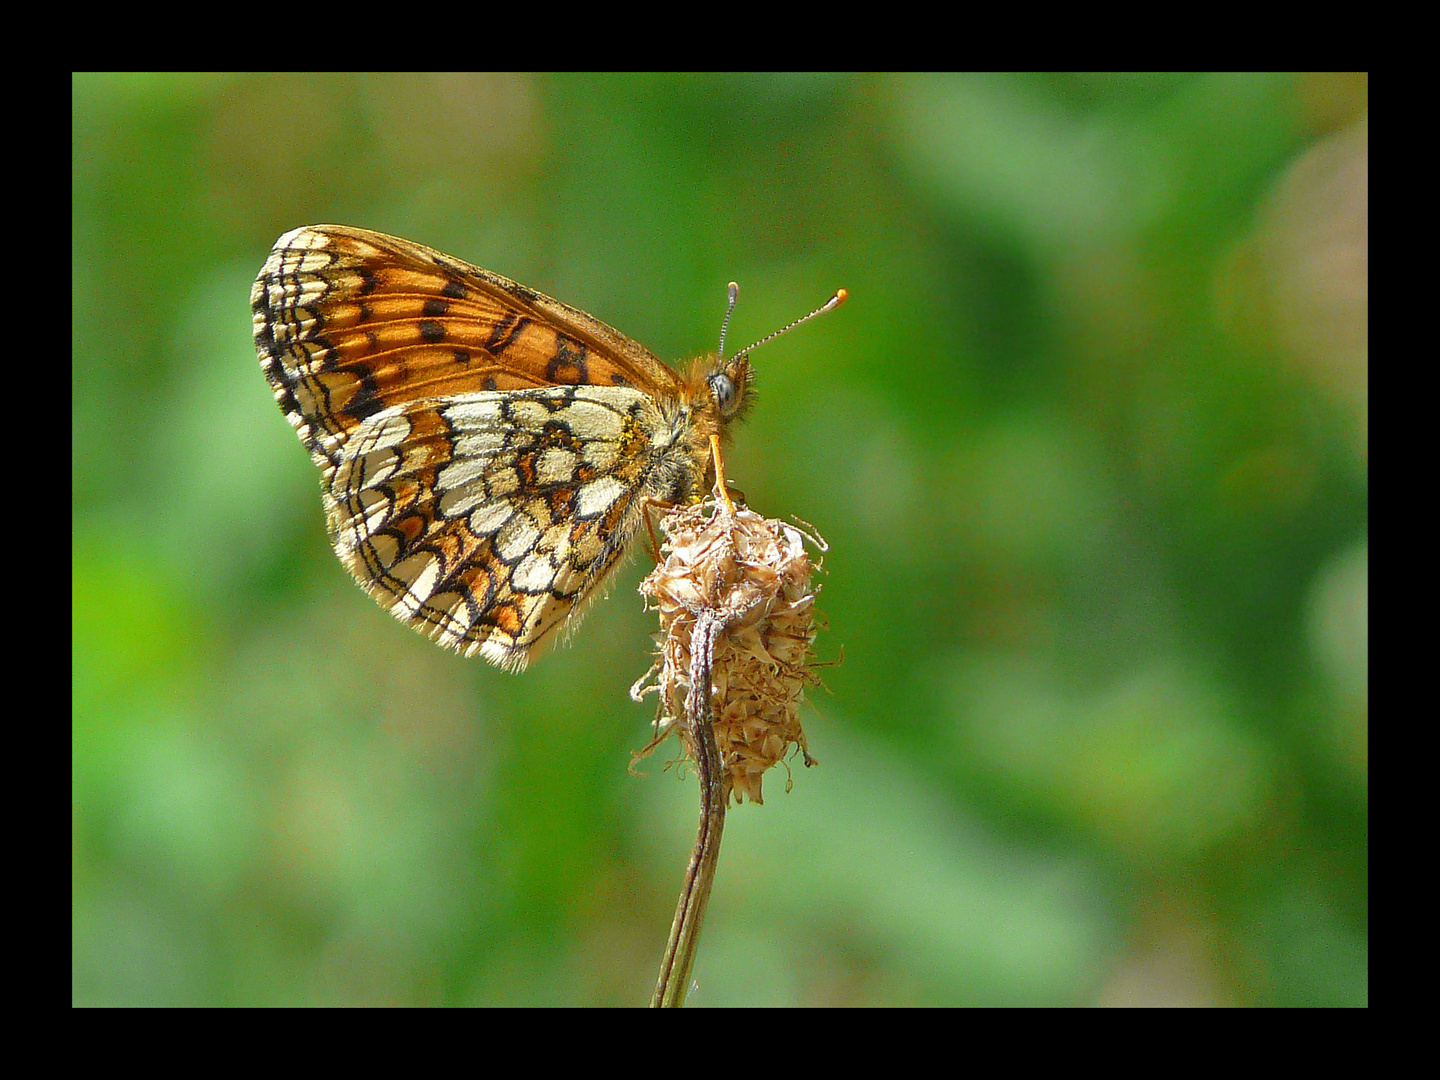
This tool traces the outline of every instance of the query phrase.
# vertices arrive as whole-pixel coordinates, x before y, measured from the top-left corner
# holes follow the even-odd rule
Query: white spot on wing
[[[441,567],[439,559],[431,553],[423,552],[410,557],[394,567],[389,574],[406,585],[405,591],[396,599],[391,611],[402,617],[413,615],[432,593],[438,580]]]
[[[456,428],[463,431],[495,427],[500,418],[501,408],[499,398],[486,394],[478,394],[471,397],[462,398],[444,408],[441,415]]]
[[[366,419],[354,433],[351,439],[352,453],[357,455],[400,445],[411,433],[411,422],[396,409],[387,409]]]
[[[438,502],[438,513],[445,518],[461,517],[467,514],[487,498],[482,484],[475,484],[468,487],[443,492]]]
[[[496,549],[502,558],[508,562],[516,560],[533,548],[539,537],[539,531],[525,514],[515,514],[496,537]]]
[[[497,428],[481,428],[470,430],[457,427],[458,435],[454,444],[454,454],[457,459],[485,460],[504,449],[505,438],[503,432]]]
[[[370,535],[382,528],[389,518],[393,508],[390,496],[384,492],[366,491],[359,493],[357,501],[362,509],[364,520],[363,530]]]
[[[609,407],[584,400],[578,400],[555,415],[573,433],[583,439],[598,439],[612,441],[619,440],[623,427],[623,416]]]
[[[550,589],[555,577],[555,571],[547,554],[537,551],[524,559],[517,565],[512,578],[513,587],[521,591],[533,593],[545,592]]]
[[[577,511],[580,517],[593,517],[603,513],[626,491],[626,484],[614,477],[601,477],[581,487],[578,492]]]
[[[481,536],[489,535],[502,527],[509,519],[512,509],[509,503],[502,501],[494,501],[477,507],[470,517],[469,522],[472,531]]]
[[[375,450],[356,459],[353,466],[355,478],[347,482],[347,486],[359,488],[372,488],[394,475],[400,465],[400,456],[391,449]]]
[[[464,457],[457,455],[453,461],[440,470],[437,479],[438,485],[443,491],[463,488],[482,477],[489,462],[486,459],[472,456]]]

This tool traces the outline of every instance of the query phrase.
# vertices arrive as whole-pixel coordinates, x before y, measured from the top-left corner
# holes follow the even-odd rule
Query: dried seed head
[[[762,775],[797,745],[807,766],[815,763],[808,753],[798,711],[807,684],[819,682],[809,662],[816,629],[810,561],[805,550],[805,534],[793,526],[764,518],[742,507],[733,514],[713,501],[669,511],[662,519],[664,561],[641,583],[640,590],[661,614],[658,661],[630,692],[636,700],[653,691],[659,695],[655,737],[636,757],[648,756],[671,733],[679,731],[688,758],[695,759],[686,718],[697,625],[721,626],[713,648],[711,702],[715,736],[728,793],[737,801],[762,802]]]

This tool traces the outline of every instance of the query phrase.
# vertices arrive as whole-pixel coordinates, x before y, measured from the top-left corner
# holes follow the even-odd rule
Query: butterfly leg
[[[641,508],[648,536],[650,541],[653,558],[658,567],[660,563],[660,545],[655,531],[650,512],[652,508],[670,509],[674,505],[666,501],[647,495],[642,497]]]

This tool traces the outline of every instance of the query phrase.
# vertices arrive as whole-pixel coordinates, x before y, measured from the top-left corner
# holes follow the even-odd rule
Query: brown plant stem
[[[684,1005],[717,866],[725,818],[727,795],[714,733],[711,694],[714,648],[726,623],[724,615],[706,608],[698,613],[693,633],[689,685],[686,700],[686,720],[690,730],[701,794],[701,810],[697,836],[681,892],[651,1006],[679,1008]]]

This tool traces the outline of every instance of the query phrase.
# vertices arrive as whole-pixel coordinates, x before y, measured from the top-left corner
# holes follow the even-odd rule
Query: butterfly
[[[715,474],[711,448],[746,411],[752,374],[747,349],[726,358],[722,350],[679,373],[635,341],[590,315],[501,276],[413,242],[358,228],[318,224],[289,231],[278,239],[251,289],[253,332],[260,364],[282,411],[319,468],[329,536],[338,558],[362,587],[393,615],[442,644],[518,672],[578,617],[645,525],[648,507],[699,502]],[[757,345],[844,301],[841,289],[830,302]]]

